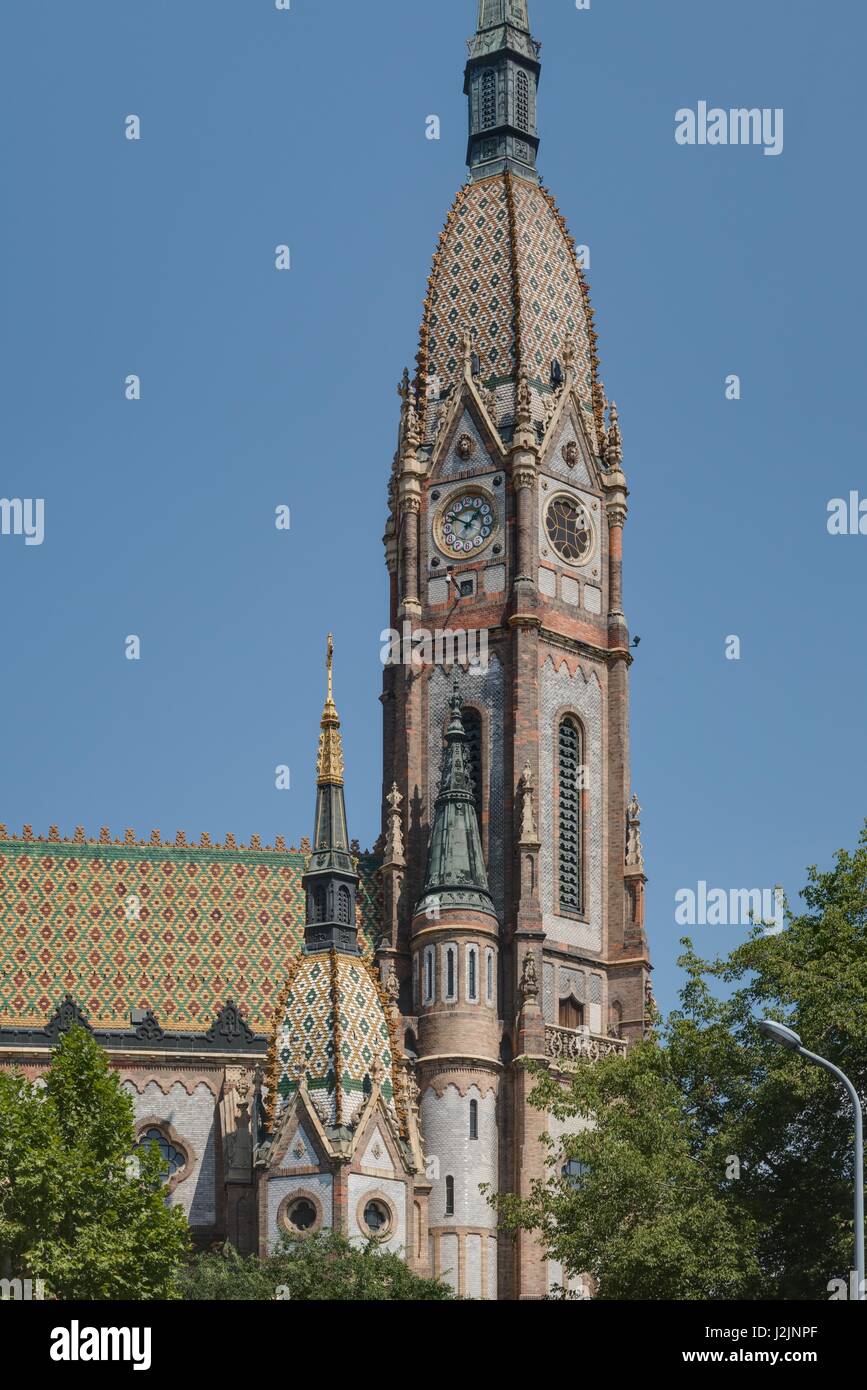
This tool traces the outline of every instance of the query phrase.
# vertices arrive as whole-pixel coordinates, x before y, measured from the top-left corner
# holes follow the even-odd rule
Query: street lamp
[[[811,1052],[804,1047],[798,1034],[788,1027],[775,1021],[766,1019],[758,1021],[757,1027],[761,1033],[787,1049],[793,1051],[827,1071],[843,1083],[852,1101],[855,1119],[855,1185],[854,1208],[855,1245],[856,1300],[867,1301],[867,1292],[865,1288],[864,1197],[863,1121],[861,1101],[854,1085],[842,1071],[828,1060]]]

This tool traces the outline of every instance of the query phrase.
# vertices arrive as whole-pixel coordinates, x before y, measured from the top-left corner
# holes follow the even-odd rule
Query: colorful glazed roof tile
[[[301,881],[307,854],[287,848],[265,849],[255,840],[249,848],[238,847],[230,836],[225,845],[188,844],[182,835],[174,845],[138,843],[130,831],[124,842],[112,841],[105,830],[98,841],[62,841],[53,827],[50,839],[34,839],[28,827],[21,838],[8,839],[0,826],[0,1026],[42,1027],[66,994],[71,994],[96,1029],[128,1028],[132,1009],[150,1008],[166,1031],[207,1028],[228,996],[234,998],[254,1032],[269,1035],[274,1028],[276,998],[300,952],[305,924]],[[359,940],[368,955],[380,923],[381,904],[377,861],[363,854],[359,861]]]
[[[295,968],[284,991],[283,1018],[273,1042],[269,1082],[275,1093],[274,1114],[277,1118],[303,1079],[324,1125],[333,1126],[350,1125],[369,1094],[373,1080],[379,1079],[384,1102],[394,1109],[394,1068],[396,1052],[386,1014],[386,1004],[372,968],[363,960],[333,951],[305,956]]]
[[[533,420],[542,424],[552,392],[552,360],[562,361],[571,347],[591,441],[602,431],[604,396],[597,374],[596,336],[587,286],[575,253],[575,245],[550,195],[540,186],[505,173],[462,187],[450,212],[434,258],[422,320],[416,388],[420,407],[425,411],[423,437],[429,444],[435,436],[437,421],[449,392],[459,386],[463,370],[463,335],[469,333],[480,364],[480,382],[502,435],[508,439],[514,426],[518,375],[525,373],[530,384]]]

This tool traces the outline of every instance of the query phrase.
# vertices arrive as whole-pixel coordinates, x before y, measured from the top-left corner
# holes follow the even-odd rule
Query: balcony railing
[[[615,1037],[596,1035],[586,1031],[553,1026],[545,1026],[545,1048],[546,1056],[559,1061],[597,1060],[610,1055],[625,1055],[627,1050],[627,1041]]]

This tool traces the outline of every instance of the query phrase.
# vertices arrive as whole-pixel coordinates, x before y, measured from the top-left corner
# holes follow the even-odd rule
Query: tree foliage
[[[705,962],[685,940],[680,1006],[658,1031],[623,1057],[580,1066],[566,1088],[548,1073],[539,1073],[533,1100],[575,1128],[582,1119],[594,1127],[551,1143],[549,1178],[535,1183],[528,1199],[500,1198],[504,1224],[534,1230],[568,1275],[591,1274],[597,1298],[674,1299],[753,1298],[827,1300],[830,1280],[848,1278],[852,1260],[853,1118],[849,1099],[827,1074],[758,1034],[755,1019],[772,1016],[799,1031],[806,1045],[847,1072],[863,1098],[867,1092],[867,828],[854,854],[840,850],[830,871],[809,868],[802,914],[786,913],[786,929],[776,934],[756,924],[748,940],[724,957]],[[571,1158],[587,1166],[577,1181],[564,1179],[561,1168]]]
[[[270,1258],[243,1257],[230,1246],[195,1258],[180,1278],[180,1293],[184,1299],[209,1301],[222,1300],[245,1301],[283,1299],[295,1301],[442,1301],[453,1297],[449,1287],[437,1279],[424,1279],[411,1271],[401,1256],[383,1250],[373,1238],[362,1246],[331,1232],[291,1241],[285,1236],[280,1247]]]
[[[0,1267],[12,1277],[44,1278],[50,1293],[62,1299],[146,1299],[174,1297],[174,1274],[188,1247],[188,1229],[183,1211],[165,1206],[163,1182],[166,1167],[155,1145],[134,1154],[136,1141],[133,1107],[106,1055],[86,1029],[76,1026],[63,1036],[43,1082],[30,1083],[18,1072],[0,1072]]]

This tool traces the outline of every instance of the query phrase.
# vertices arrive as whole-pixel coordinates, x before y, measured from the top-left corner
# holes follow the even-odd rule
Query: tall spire
[[[469,58],[465,73],[464,91],[469,100],[469,138],[467,160],[473,180],[477,180],[508,169],[521,177],[539,183],[536,160],[539,143],[536,114],[538,85],[540,76],[540,45],[531,37],[527,0],[479,0],[477,32],[469,42]]]
[[[333,637],[329,633],[327,647],[327,692],[321,719],[317,763],[317,793],[312,851],[302,881],[306,894],[305,946],[308,951],[335,948],[353,953],[358,951],[355,921],[357,876],[349,845],[344,796],[344,768],[339,716],[333,699]]]
[[[450,702],[451,718],[447,733],[440,788],[435,805],[423,895],[416,912],[425,912],[432,908],[465,907],[495,915],[482,853],[468,749],[461,711],[463,704],[456,680]]]

